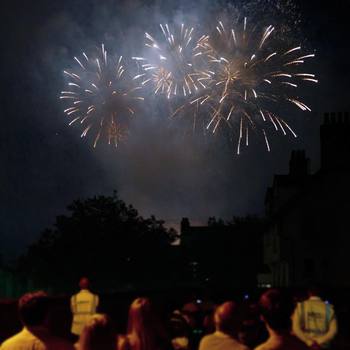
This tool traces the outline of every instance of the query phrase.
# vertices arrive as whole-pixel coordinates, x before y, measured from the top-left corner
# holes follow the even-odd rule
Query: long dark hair
[[[137,298],[132,303],[129,310],[128,321],[128,327],[127,331],[130,344],[131,350],[162,350],[166,337],[160,322],[148,298]]]

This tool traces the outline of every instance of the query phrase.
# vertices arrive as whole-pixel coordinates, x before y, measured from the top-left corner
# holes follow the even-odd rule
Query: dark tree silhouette
[[[19,269],[24,273],[34,279],[35,284],[42,286],[49,286],[58,291],[70,290],[80,276],[85,275],[89,276],[99,288],[113,290],[127,286],[134,286],[148,281],[151,287],[153,282],[167,278],[171,268],[167,252],[170,248],[170,244],[176,239],[176,231],[164,227],[164,222],[152,216],[146,219],[139,215],[136,209],[119,199],[116,192],[111,196],[98,196],[82,200],[77,200],[67,207],[69,214],[56,217],[54,228],[45,230],[41,235],[38,241],[30,246],[26,254],[21,257],[19,263]]]

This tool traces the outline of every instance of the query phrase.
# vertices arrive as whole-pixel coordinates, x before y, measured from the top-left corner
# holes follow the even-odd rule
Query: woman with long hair
[[[169,343],[162,326],[153,309],[148,298],[137,298],[132,303],[129,310],[127,332],[126,336],[119,337],[118,344],[118,350],[165,350],[169,349]]]

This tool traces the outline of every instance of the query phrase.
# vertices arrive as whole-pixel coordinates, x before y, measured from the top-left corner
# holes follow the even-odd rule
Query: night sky
[[[229,219],[232,215],[262,214],[265,191],[275,173],[287,172],[291,149],[305,149],[312,162],[312,170],[317,171],[319,164],[319,127],[324,111],[348,111],[349,103],[349,34],[346,1],[334,0],[325,5],[315,0],[296,2],[300,7],[298,28],[292,41],[297,44],[307,39],[307,47],[316,52],[313,69],[321,82],[307,92],[304,99],[312,108],[312,113],[302,113],[296,108],[289,108],[298,138],[275,136],[271,138],[272,151],[267,153],[263,141],[257,140],[238,157],[228,142],[189,137],[178,128],[166,124],[166,113],[161,109],[149,105],[144,114],[138,117],[141,121],[128,141],[117,150],[103,145],[93,149],[89,140],[80,138],[80,130],[67,126],[68,121],[58,97],[65,83],[62,71],[73,64],[72,59],[86,47],[104,42],[122,55],[136,55],[143,42],[143,35],[146,30],[152,31],[158,23],[176,18],[205,26],[205,21],[221,19],[217,15],[221,10],[226,13],[236,2],[192,1],[157,1],[67,0],[55,1],[45,0],[27,1],[14,0],[2,2],[1,30],[2,42],[0,61],[1,65],[0,124],[0,251],[7,256],[19,252],[45,228],[53,224],[55,216],[65,212],[65,208],[72,200],[98,194],[110,195],[116,189],[123,200],[134,205],[144,217],[153,214],[165,220],[168,225],[177,225],[183,216],[188,216],[192,222],[204,223],[210,215]],[[269,6],[280,1],[265,0]],[[256,12],[266,11],[257,6]]]

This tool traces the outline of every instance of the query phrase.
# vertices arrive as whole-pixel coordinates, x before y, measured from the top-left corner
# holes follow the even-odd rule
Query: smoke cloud
[[[9,18],[16,18],[16,25],[7,23],[17,41],[8,40],[8,51],[3,55],[9,63],[7,71],[1,77],[8,82],[9,98],[1,104],[7,121],[1,131],[0,147],[12,150],[6,157],[7,171],[1,174],[4,191],[1,205],[2,241],[12,245],[12,251],[18,251],[37,236],[43,228],[52,224],[56,215],[63,213],[66,205],[74,199],[99,194],[111,194],[115,188],[123,200],[134,205],[144,217],[153,214],[165,220],[169,225],[178,223],[184,215],[196,222],[205,223],[209,216],[228,218],[249,213],[262,214],[265,189],[271,182],[273,173],[286,171],[291,149],[307,147],[317,160],[317,127],[320,119],[315,114],[307,119],[296,111],[294,128],[300,137],[296,139],[272,136],[272,153],[267,152],[262,140],[257,139],[238,157],[229,140],[192,133],[190,128],[184,128],[182,123],[169,123],[169,109],[163,102],[147,101],[137,117],[132,133],[126,142],[117,149],[102,145],[93,150],[91,139],[80,139],[81,129],[67,126],[69,121],[63,113],[58,96],[65,83],[63,69],[73,66],[73,57],[88,49],[104,43],[109,51],[127,58],[143,54],[145,32],[159,32],[159,23],[179,24],[186,23],[200,33],[212,30],[219,19],[237,21],[245,16],[258,25],[280,24],[282,34],[300,42],[303,38],[297,33],[300,26],[300,11],[292,1],[275,0],[231,1],[192,0],[174,1],[169,0],[143,1],[136,0],[74,1],[66,0],[54,3],[43,0],[35,1],[30,7],[17,0],[9,10]],[[311,103],[316,97],[310,96]]]

